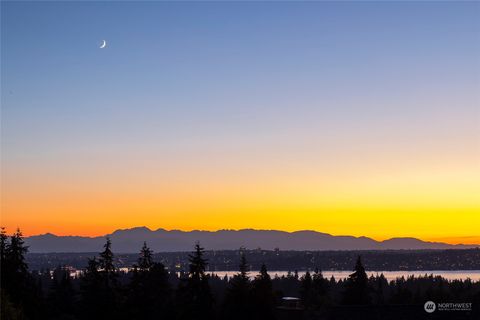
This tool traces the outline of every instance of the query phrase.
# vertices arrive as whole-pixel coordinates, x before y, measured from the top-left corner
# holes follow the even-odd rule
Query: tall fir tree
[[[121,292],[122,288],[117,280],[118,276],[116,268],[114,264],[114,255],[111,248],[111,240],[107,238],[103,250],[100,254],[98,261],[94,258],[89,260],[86,272],[83,278],[81,290],[82,301],[86,307],[82,310],[86,319],[94,319],[117,318],[121,316],[120,304]]]
[[[302,302],[306,309],[309,309],[312,304],[313,297],[312,280],[311,274],[308,270],[305,275],[301,277],[300,282],[301,282],[300,287],[300,297],[302,301]]]
[[[224,318],[233,319],[249,319],[252,315],[253,309],[252,311],[251,284],[248,274],[249,269],[244,252],[241,253],[239,268],[239,273],[232,277],[230,281],[225,295],[225,299],[223,307],[223,314]]]
[[[5,227],[0,227],[0,260],[3,264],[5,261],[6,257],[6,253],[8,242],[8,237],[6,232]]]
[[[39,319],[43,316],[42,303],[42,296],[40,289],[30,273],[28,271],[28,266],[25,260],[25,256],[29,249],[25,245],[22,232],[18,228],[15,233],[10,237],[10,241],[7,240],[5,231],[0,232],[0,239],[3,252],[1,276],[2,298],[9,307],[11,312],[21,318],[24,317],[28,319]],[[2,308],[2,312],[7,311]]]
[[[319,309],[324,305],[330,302],[328,298],[329,281],[323,277],[322,270],[316,269],[312,277],[312,296],[311,305],[312,309]]]
[[[259,274],[255,278],[252,283],[252,304],[254,311],[253,319],[259,319],[267,320],[274,319],[274,305],[275,301],[273,291],[271,278],[269,275],[265,264],[262,264]]]
[[[5,228],[1,226],[0,233],[0,297],[1,301],[0,306],[0,310],[1,318],[12,319],[18,319],[23,317],[23,313],[19,308],[15,306],[11,300],[9,293],[11,268],[10,268],[7,257],[7,253],[9,246],[9,240]]]
[[[174,317],[172,296],[172,292],[167,272],[163,264],[153,262],[153,253],[144,241],[138,261],[138,266],[134,269],[131,281],[128,290],[128,294],[126,304],[126,313],[129,319],[169,319]]]
[[[207,261],[204,257],[204,250],[198,242],[195,246],[195,251],[189,255],[189,272],[188,277],[180,282],[177,294],[177,304],[178,318],[188,320],[205,320],[214,318],[214,312],[213,308],[214,302],[209,283],[209,276],[205,273],[207,265]]]
[[[153,263],[153,252],[147,245],[145,241],[141,249],[140,256],[138,260],[138,268],[142,271],[147,271],[152,267]]]
[[[100,252],[99,264],[101,272],[106,288],[111,288],[116,285],[117,277],[118,276],[116,270],[114,263],[114,255],[111,248],[112,244],[110,238],[107,237],[106,242],[104,246],[104,251]]]
[[[351,305],[363,305],[371,303],[370,295],[370,291],[368,281],[368,277],[366,273],[363,265],[360,256],[358,256],[355,267],[353,272],[346,281],[346,286],[343,297],[343,303]]]
[[[373,299],[375,304],[380,305],[386,304],[385,303],[385,299],[386,293],[388,286],[388,282],[383,273],[381,273],[379,277],[378,275],[374,280],[375,287],[373,289],[374,295]]]
[[[4,249],[4,265],[2,271],[2,287],[10,297],[14,303],[20,303],[24,296],[27,285],[29,275],[27,265],[25,261],[25,256],[29,249],[24,244],[23,236],[20,230],[18,229],[10,238],[9,242],[4,239],[2,240],[6,242]]]
[[[13,276],[17,281],[24,278],[28,273],[28,269],[27,265],[25,261],[25,256],[28,251],[28,247],[24,245],[23,234],[18,228],[17,230],[10,238],[10,243],[6,247],[6,251],[5,253],[9,268],[12,273],[11,276]]]
[[[4,227],[1,227],[0,230],[0,285],[1,283],[0,289],[3,293],[5,291],[5,287],[7,279],[7,275],[9,274],[9,269],[7,257],[7,250],[9,245],[8,238],[6,231]]]

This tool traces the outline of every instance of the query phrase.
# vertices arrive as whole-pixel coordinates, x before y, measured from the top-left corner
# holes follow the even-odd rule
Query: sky
[[[189,230],[242,229],[315,230],[336,235],[367,236],[379,240],[395,237],[411,237],[453,243],[480,243],[480,2],[80,2],[1,2],[1,224],[11,232],[19,226],[27,236],[49,232],[61,235],[103,235],[119,228],[141,227]],[[108,45],[99,49],[103,39]]]

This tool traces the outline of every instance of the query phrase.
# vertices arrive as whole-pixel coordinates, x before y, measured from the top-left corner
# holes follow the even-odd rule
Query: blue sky
[[[190,171],[194,162],[198,171],[220,170],[226,174],[239,167],[254,176],[260,176],[268,165],[274,166],[273,175],[297,168],[319,174],[362,169],[374,175],[377,170],[407,170],[440,160],[440,167],[477,167],[479,158],[480,2],[250,2],[246,3],[204,2],[2,2],[2,85],[2,161],[5,172],[4,185],[15,191],[13,184],[38,185],[46,178],[64,183],[86,179],[94,185],[97,172],[130,170],[143,167],[145,159],[158,163],[158,168],[147,166],[153,178],[162,179],[164,172]],[[107,41],[107,48],[99,49],[102,38]]]
[[[408,123],[411,117],[434,113],[443,107],[434,102],[418,105],[419,99],[465,101],[464,105],[446,110],[447,116],[472,115],[478,84],[479,41],[478,3],[178,3],[145,2],[141,3],[97,2],[71,3],[50,2],[46,3],[4,3],[2,28],[3,92],[2,99],[4,107],[5,143],[11,138],[26,141],[62,129],[82,135],[81,139],[92,139],[91,135],[112,133],[115,138],[126,122],[135,121],[154,126],[161,124],[174,130],[210,130],[202,126],[213,126],[215,131],[253,129],[278,125],[311,126],[312,117],[321,122],[374,122],[392,113]],[[98,44],[103,38],[109,42],[106,50],[99,50]],[[145,138],[154,133],[145,128]]]

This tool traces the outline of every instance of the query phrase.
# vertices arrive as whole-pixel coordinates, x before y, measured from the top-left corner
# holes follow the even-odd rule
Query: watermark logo
[[[432,301],[427,301],[424,305],[424,310],[428,313],[433,313],[436,309],[436,304]]]
[[[471,311],[472,309],[472,303],[438,303],[437,305],[437,309],[440,311]]]
[[[432,301],[427,301],[424,305],[424,310],[428,313],[432,313],[436,311],[467,311],[467,312],[472,310],[472,303],[456,303],[446,302],[436,303]]]

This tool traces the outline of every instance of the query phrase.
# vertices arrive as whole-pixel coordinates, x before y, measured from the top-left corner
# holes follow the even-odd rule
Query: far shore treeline
[[[207,272],[220,273],[238,271],[239,256],[243,254],[247,255],[250,271],[259,270],[262,264],[266,264],[271,275],[297,270],[301,273],[322,269],[324,273],[332,271],[350,271],[355,263],[358,256],[361,255],[365,269],[369,271],[380,272],[390,271],[407,273],[411,271],[420,274],[431,273],[432,270],[439,271],[467,271],[480,272],[480,248],[468,249],[403,250],[370,250],[314,251],[308,250],[298,251],[278,249],[270,250],[260,248],[250,249],[241,247],[235,250],[205,250],[204,257],[208,259]],[[58,265],[70,267],[74,270],[84,270],[86,260],[96,254],[96,252],[65,252],[33,253],[29,252],[26,256],[26,260],[31,270],[55,269]],[[188,271],[189,261],[189,252],[156,252],[152,255],[154,260],[161,263],[170,271]],[[139,253],[118,253],[116,249],[114,260],[116,266],[121,269],[132,268],[137,262]],[[115,250],[117,240],[111,238]],[[103,246],[103,242],[99,247]],[[475,277],[471,279],[479,279]]]
[[[436,313],[435,319],[479,319],[480,283],[470,280],[447,280],[438,276],[402,277],[389,282],[382,274],[368,278],[360,255],[352,267],[353,271],[347,279],[324,278],[319,268],[300,277],[296,272],[280,277],[271,278],[267,271],[268,265],[262,264],[258,273],[252,278],[249,273],[251,269],[247,253],[240,254],[238,260],[238,273],[230,278],[207,274],[208,260],[200,243],[192,244],[193,252],[189,255],[188,270],[184,272],[173,272],[160,262],[155,261],[153,253],[146,242],[139,250],[137,261],[130,272],[120,271],[117,266],[110,238],[106,239],[102,252],[86,260],[84,271],[79,277],[71,277],[69,267],[60,265],[52,269],[30,270],[25,259],[28,250],[20,229],[8,236],[3,227],[0,234],[1,276],[1,320],[62,319],[174,319],[182,320],[209,319],[376,319],[429,319],[423,308],[425,301],[448,302],[453,300],[472,304],[472,310],[453,313]]]

